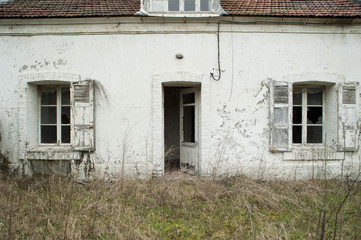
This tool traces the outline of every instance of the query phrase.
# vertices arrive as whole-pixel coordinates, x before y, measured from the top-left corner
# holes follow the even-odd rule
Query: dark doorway
[[[165,156],[165,171],[176,171],[180,169],[180,105],[180,91],[181,87],[164,87],[164,134]]]

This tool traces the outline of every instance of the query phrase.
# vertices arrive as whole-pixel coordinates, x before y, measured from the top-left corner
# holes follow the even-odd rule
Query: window
[[[325,86],[309,85],[293,85],[289,82],[277,81],[270,81],[270,150],[273,152],[281,152],[292,151],[293,146],[301,145],[301,147],[307,147],[316,144],[324,144],[326,135],[329,140],[327,145],[336,144],[338,151],[356,151],[358,148],[358,142],[360,116],[359,111],[359,83],[355,82],[349,82],[336,85],[325,82]],[[328,122],[324,121],[326,114],[330,114],[327,116]]]
[[[51,144],[70,144],[71,135],[70,134],[70,90],[69,86],[46,87],[42,86],[40,90],[40,143]]]
[[[188,93],[183,95],[183,117],[183,142],[187,142],[194,143],[195,141],[195,94],[193,91],[192,93]]]
[[[216,0],[151,0],[151,8],[152,12],[207,12],[212,11],[212,2]]]
[[[323,88],[315,87],[299,87],[293,86],[293,125],[292,130],[293,142],[294,144],[303,143],[322,143],[323,141]]]
[[[39,103],[30,107],[28,112],[29,126],[29,135],[28,139],[29,144],[32,148],[37,147],[39,143],[44,144],[58,146],[68,146],[77,151],[94,151],[95,147],[94,118],[94,81],[89,80],[73,82],[53,81],[51,85],[47,84],[51,81],[38,82],[28,85],[29,97],[29,103]],[[38,129],[37,133],[34,129]]]

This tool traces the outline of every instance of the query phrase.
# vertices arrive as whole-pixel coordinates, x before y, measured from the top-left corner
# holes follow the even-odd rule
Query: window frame
[[[38,145],[43,146],[70,146],[72,143],[72,136],[71,132],[72,124],[72,109],[70,99],[71,98],[70,93],[70,85],[66,84],[62,85],[39,85],[38,88],[38,130],[39,128],[38,135]],[[55,88],[56,90],[56,129],[57,136],[56,143],[43,143],[41,139],[41,127],[45,125],[45,126],[48,124],[42,124],[41,115],[41,109],[43,105],[41,103],[42,94],[43,90],[49,88]],[[70,115],[69,116],[70,120],[69,124],[62,124],[61,119],[61,111],[63,106],[65,107],[69,107],[70,111]],[[69,143],[62,143],[62,126],[67,126],[71,129],[69,135],[70,139]],[[61,100],[62,88],[66,88],[65,87],[69,89],[69,104],[63,105],[62,106]],[[49,124],[51,125],[55,125],[55,124]]]
[[[186,143],[193,144],[196,142],[195,139],[196,138],[195,134],[196,122],[196,118],[195,114],[196,108],[195,92],[188,92],[190,93],[185,93],[181,95],[182,99],[182,117],[182,125],[181,129],[183,137],[182,139],[182,143]],[[191,112],[191,124],[189,129],[189,127],[185,127],[185,108],[188,108],[186,107],[191,107],[192,111]],[[186,95],[193,95],[193,98],[190,102],[184,103],[184,97]],[[189,134],[190,136],[190,141],[187,141],[186,139]]]
[[[210,3],[209,10],[205,11],[201,11],[201,0],[194,0],[195,2],[195,10],[190,11],[186,11],[184,10],[185,4],[185,0],[179,0],[179,10],[177,11],[172,11],[168,10],[169,8],[169,1],[171,0],[157,0],[159,1],[163,1],[163,11],[159,11],[153,10],[153,1],[155,0],[149,0],[149,6],[150,12],[155,13],[169,13],[173,14],[182,13],[192,14],[193,13],[201,13],[199,14],[208,13],[215,13],[215,10],[212,10],[212,6],[213,6],[215,1],[219,2],[219,0],[210,0]]]
[[[324,145],[325,137],[324,135],[326,118],[325,111],[325,86],[321,85],[309,85],[301,84],[303,85],[294,84],[292,90],[292,140],[292,144],[296,146],[317,146]],[[322,89],[322,120],[322,124],[308,124],[307,121],[307,108],[310,106],[320,107],[321,105],[308,105],[307,98],[307,90],[311,88],[317,88]],[[307,132],[308,126],[321,126],[322,128],[322,142],[320,143],[308,143],[307,140]],[[301,124],[294,124],[293,121],[293,113],[294,109],[295,105],[296,107],[302,106],[302,117]],[[293,103],[293,97],[294,89],[297,88],[301,88],[302,90],[302,104],[300,105],[296,105]],[[293,140],[293,133],[294,135],[293,127],[296,126],[302,126],[302,132],[301,143],[294,143]]]

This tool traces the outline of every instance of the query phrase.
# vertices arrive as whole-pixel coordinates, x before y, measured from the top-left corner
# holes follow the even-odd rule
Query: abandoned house
[[[2,169],[27,174],[51,174],[72,175],[82,178],[95,176],[114,178],[122,175],[138,177],[162,176],[169,170],[174,169],[201,176],[222,176],[240,174],[258,177],[301,178],[318,177],[326,172],[329,177],[359,173],[361,167],[360,136],[361,26],[361,2],[353,0],[81,0],[1,0],[0,5],[0,164]]]

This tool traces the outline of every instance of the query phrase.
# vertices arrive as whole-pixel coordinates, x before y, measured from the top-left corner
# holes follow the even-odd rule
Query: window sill
[[[27,151],[26,153],[27,159],[34,160],[77,160],[81,159],[81,152],[75,151],[73,151],[70,145],[62,146],[42,145],[44,146],[38,146],[28,150]]]
[[[291,152],[284,152],[283,155],[283,160],[290,161],[325,161],[323,160],[332,161],[336,161],[341,160],[345,157],[343,152],[338,152],[334,149],[328,148],[326,148],[326,150],[324,145],[316,144],[313,144],[309,145],[293,145],[293,148]]]

